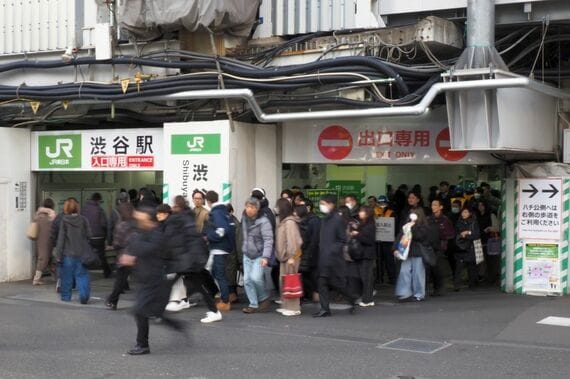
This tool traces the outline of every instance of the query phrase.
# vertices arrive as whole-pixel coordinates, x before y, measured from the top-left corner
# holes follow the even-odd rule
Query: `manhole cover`
[[[448,347],[452,345],[451,344],[439,342],[411,339],[400,338],[381,345],[377,348],[405,351],[415,352],[419,353],[432,354]]]

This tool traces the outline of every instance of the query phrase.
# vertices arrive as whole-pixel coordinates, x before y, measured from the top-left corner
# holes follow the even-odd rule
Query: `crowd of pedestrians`
[[[376,289],[381,285],[394,286],[394,294],[399,301],[424,301],[433,284],[432,295],[443,295],[449,282],[455,291],[461,291],[466,270],[469,288],[476,288],[484,279],[493,285],[498,279],[498,254],[494,249],[499,230],[497,214],[501,202],[485,183],[473,191],[459,192],[446,182],[441,182],[439,188],[430,188],[429,204],[424,204],[421,188],[402,185],[395,192],[380,196],[370,196],[364,205],[353,194],[340,199],[333,195],[324,195],[315,205],[299,190],[284,190],[272,209],[263,188],[254,188],[244,203],[243,215],[237,217],[231,204],[220,203],[216,191],[193,191],[191,204],[182,196],[174,197],[172,207],[162,203],[150,190],[142,189],[137,193],[122,191],[108,220],[101,206],[101,196],[96,192],[81,210],[76,199],[70,198],[65,201],[62,213],[56,216],[52,199],[46,199],[34,218],[37,225],[37,268],[32,284],[41,286],[43,272],[55,266],[61,301],[71,301],[72,288],[78,288],[80,303],[88,303],[90,295],[90,275],[88,269],[96,257],[105,277],[112,276],[112,266],[107,260],[106,253],[111,245],[117,255],[113,289],[106,299],[107,308],[117,310],[121,293],[129,290],[131,275],[136,282],[137,295],[134,312],[137,328],[136,346],[128,352],[133,355],[149,354],[148,329],[151,320],[183,332],[186,325],[167,315],[197,305],[191,301],[199,294],[208,310],[201,323],[219,322],[239,301],[238,287],[242,285],[246,301],[241,311],[246,314],[266,313],[274,302],[280,305],[275,310],[285,317],[300,316],[304,302],[319,302],[320,308],[313,317],[331,317],[330,302],[345,300],[349,305],[349,313],[355,313],[358,307],[373,307]],[[388,225],[388,234],[378,230]],[[54,247],[53,266],[49,264]]]

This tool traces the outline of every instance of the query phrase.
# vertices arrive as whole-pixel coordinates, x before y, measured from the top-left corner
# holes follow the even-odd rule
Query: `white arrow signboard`
[[[519,197],[518,230],[520,239],[545,240],[550,240],[559,241],[561,237],[562,213],[562,179],[544,178],[546,179],[519,179]]]

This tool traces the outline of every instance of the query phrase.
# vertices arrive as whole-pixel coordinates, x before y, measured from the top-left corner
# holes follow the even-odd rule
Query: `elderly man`
[[[244,288],[249,301],[249,306],[242,309],[244,313],[249,314],[268,311],[270,303],[270,297],[265,288],[264,275],[264,271],[269,268],[269,263],[272,259],[274,248],[273,249],[274,239],[273,228],[268,218],[260,212],[261,204],[257,198],[252,197],[246,201],[244,215],[242,218],[242,226],[243,242],[242,246],[243,254]]]

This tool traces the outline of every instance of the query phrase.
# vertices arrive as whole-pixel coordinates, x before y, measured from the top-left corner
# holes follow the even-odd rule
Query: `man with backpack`
[[[228,311],[232,308],[229,299],[229,290],[228,281],[226,275],[226,256],[232,252],[235,245],[235,228],[230,221],[230,215],[227,207],[223,203],[219,203],[219,195],[214,191],[208,191],[206,194],[206,199],[210,212],[208,221],[204,228],[204,233],[209,243],[210,249],[210,254],[213,260],[212,273],[220,288],[221,300],[217,305],[217,309],[221,311]]]

